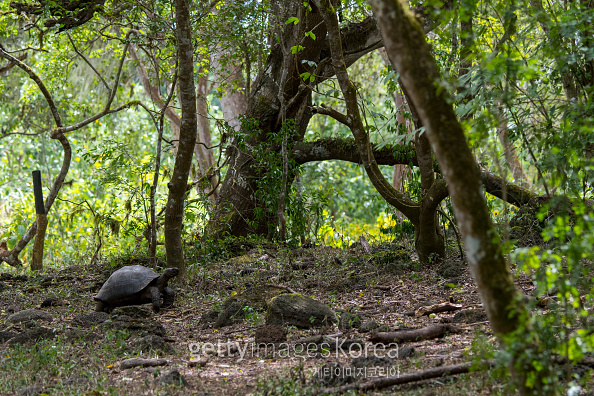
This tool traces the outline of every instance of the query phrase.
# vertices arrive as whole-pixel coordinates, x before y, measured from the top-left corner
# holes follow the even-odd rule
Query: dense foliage
[[[175,80],[177,68],[174,3],[168,2],[107,1],[98,6],[93,18],[83,24],[58,17],[61,2],[41,2],[33,13],[8,0],[0,0],[0,50],[20,61],[20,65],[3,56],[0,63],[0,239],[11,250],[35,219],[31,171],[41,169],[46,195],[62,165],[62,146],[51,136],[55,126],[45,94],[21,65],[28,65],[45,85],[65,126],[74,125],[103,112],[111,92],[115,98],[111,110],[86,125],[65,133],[73,149],[72,162],[57,199],[48,214],[49,226],[46,241],[46,263],[57,266],[125,255],[147,255],[151,222],[151,193],[157,155],[160,161],[154,202],[160,226],[178,146],[180,102],[174,88],[168,115],[163,107]],[[519,269],[535,276],[541,294],[555,294],[563,316],[555,313],[534,317],[524,328],[543,344],[543,349],[526,353],[526,364],[548,372],[546,392],[559,390],[558,375],[548,361],[550,353],[561,353],[574,362],[594,349],[587,309],[593,302],[591,279],[584,279],[592,263],[594,178],[594,6],[591,1],[542,2],[538,0],[493,1],[466,0],[444,1],[411,1],[411,7],[423,6],[425,21],[432,21],[427,37],[443,77],[437,89],[449,92],[471,149],[482,169],[530,190],[534,198],[528,205],[540,217],[531,223],[542,236],[539,246],[527,246],[523,222],[509,224],[514,215],[526,212],[502,200],[486,195],[487,203],[504,243],[502,247]],[[207,149],[215,160],[204,167],[197,148],[187,201],[182,239],[193,248],[219,242],[209,240],[209,225],[219,182],[233,172],[227,160],[235,149],[250,151],[258,181],[254,196],[257,201],[252,228],[265,221],[267,238],[279,240],[278,198],[284,199],[289,231],[283,241],[293,246],[315,243],[346,247],[363,235],[373,243],[403,238],[412,243],[416,229],[377,193],[360,164],[338,161],[319,161],[300,165],[282,155],[298,138],[306,142],[352,136],[349,128],[323,113],[316,114],[301,133],[294,120],[287,120],[263,142],[256,137],[263,127],[258,119],[241,117],[242,127],[234,130],[225,103],[232,94],[242,95],[248,106],[260,74],[265,76],[267,61],[286,28],[306,23],[295,16],[278,21],[284,2],[193,2],[191,11],[196,79],[206,79],[206,92],[201,93],[207,103],[206,127],[213,145]],[[414,108],[395,105],[396,96],[404,96],[398,75],[376,50],[348,67],[368,133],[376,148],[408,146],[425,127],[413,124]],[[312,86],[312,105],[347,111],[336,79],[327,79]],[[366,2],[344,0],[336,7],[342,28],[372,14]],[[420,172],[410,161],[401,189],[406,197],[418,201],[423,194]],[[439,207],[439,224],[449,232],[455,228],[450,202],[446,200]],[[303,45],[282,49],[286,53],[308,52],[307,41]],[[301,73],[304,84],[315,81],[314,73]],[[21,253],[22,262],[29,263],[31,244]],[[381,173],[391,181],[393,167],[384,166]],[[156,152],[160,131],[164,133],[162,151]],[[214,190],[203,183],[205,178],[216,180]],[[308,40],[319,40],[311,30],[304,33]],[[301,6],[306,16],[312,6],[306,1]],[[157,240],[163,240],[163,228],[158,226]],[[517,349],[519,336],[508,344]],[[165,249],[159,244],[157,254],[163,257]],[[559,328],[560,339],[550,332]],[[288,186],[281,185],[289,172]]]

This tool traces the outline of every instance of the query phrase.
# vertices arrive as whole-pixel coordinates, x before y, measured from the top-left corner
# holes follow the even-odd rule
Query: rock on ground
[[[452,319],[452,323],[466,323],[470,324],[479,322],[483,322],[488,320],[487,315],[485,311],[481,309],[468,309],[457,312]]]
[[[38,340],[54,338],[56,334],[55,330],[49,328],[41,327],[33,328],[25,331],[10,339],[8,342],[9,345],[22,344]]]
[[[271,325],[293,325],[300,328],[306,328],[319,327],[338,322],[336,314],[329,306],[311,298],[295,293],[290,294],[282,294],[272,299],[266,317],[266,324]]]
[[[161,337],[157,335],[149,335],[133,341],[129,345],[135,350],[150,351],[150,350],[167,354],[175,353],[175,349],[170,345]]]
[[[33,309],[28,309],[13,314],[8,317],[7,321],[11,323],[18,323],[38,321],[45,321],[50,322],[53,320],[53,316],[51,314],[41,310]]]
[[[173,370],[165,374],[156,380],[157,383],[163,384],[181,386],[188,386],[188,383],[184,377],[177,370]]]
[[[100,324],[110,319],[110,315],[105,312],[88,312],[90,313],[78,315],[73,318],[71,322],[73,326],[86,327],[90,327],[95,325]]]

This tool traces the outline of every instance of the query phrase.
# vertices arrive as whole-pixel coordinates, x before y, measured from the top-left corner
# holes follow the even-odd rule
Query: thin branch
[[[461,257],[464,262],[465,258],[464,252],[461,245],[461,238],[458,230],[456,225],[448,215],[443,211],[439,208],[437,208],[437,211],[445,217],[449,222],[451,224],[456,236],[457,242],[457,243]]]
[[[96,214],[95,212],[87,200],[83,200],[82,202],[78,203],[67,199],[57,198],[59,201],[66,202],[70,203],[76,206],[82,206],[86,204],[86,205],[94,216],[96,216]]]
[[[1,74],[5,73],[11,69],[16,65],[16,63],[9,61],[9,62],[6,66],[0,67],[0,74]],[[22,61],[28,57],[27,53],[26,53],[22,55],[16,58],[21,61]]]
[[[136,105],[140,106],[146,109],[150,112],[139,100],[133,100],[115,109],[111,110],[107,109],[76,124],[72,125],[68,127],[62,127],[54,129],[51,133],[66,133],[74,131],[79,129],[101,118],[106,115],[112,114],[118,112]]]
[[[30,67],[8,53],[0,43],[0,55],[9,61],[15,64],[28,74],[31,79],[37,84],[41,91],[49,106],[56,125],[58,128],[63,126],[57,107],[54,102],[52,97],[44,83]]]
[[[67,36],[71,43],[75,52],[83,59],[96,74],[104,84],[108,91],[112,90],[111,89],[103,77],[96,69],[88,59],[79,51],[71,37],[69,33],[67,33]]]

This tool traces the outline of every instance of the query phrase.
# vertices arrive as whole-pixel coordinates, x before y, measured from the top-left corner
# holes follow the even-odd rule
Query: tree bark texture
[[[179,97],[182,112],[179,142],[173,173],[169,185],[169,192],[166,206],[164,230],[167,263],[169,267],[177,267],[180,271],[177,278],[184,281],[187,271],[184,259],[181,235],[182,231],[186,188],[196,141],[197,129],[196,95],[194,81],[193,49],[190,13],[188,0],[175,0],[176,24],[176,35],[178,47],[178,65],[179,75],[178,79]]]
[[[198,80],[197,95],[197,110],[198,136],[194,151],[198,165],[199,173],[192,178],[196,180],[203,176],[213,172],[214,164],[214,159],[212,145],[210,122],[208,115],[208,103],[207,99],[208,91],[208,80],[206,75],[201,75]],[[218,184],[215,175],[211,174],[208,185],[195,185],[199,192],[213,192],[209,197],[214,203],[218,194],[216,190]],[[204,73],[204,68],[200,68],[200,73]]]
[[[498,245],[493,239],[495,235],[481,187],[479,169],[466,142],[463,130],[455,114],[445,89],[439,89],[440,74],[420,26],[403,3],[393,0],[372,0],[371,5],[380,25],[387,53],[397,68],[403,82],[425,126],[430,141],[448,184],[453,206],[464,240],[472,273],[478,285],[482,300],[494,331],[497,335],[501,337],[517,329],[520,323],[520,317],[525,311],[519,300],[509,268]]]

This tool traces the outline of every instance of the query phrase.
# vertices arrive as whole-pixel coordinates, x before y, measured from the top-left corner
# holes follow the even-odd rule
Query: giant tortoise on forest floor
[[[179,274],[178,268],[168,268],[160,275],[150,269],[140,265],[133,265],[124,267],[114,272],[107,280],[94,298],[97,302],[96,311],[101,312],[111,312],[115,307],[151,303],[154,311],[158,313],[161,307],[168,307],[172,305],[175,298],[175,291],[168,286],[168,281]],[[161,305],[161,297],[163,297],[163,302]]]

